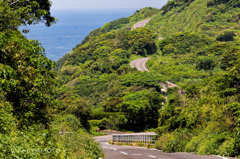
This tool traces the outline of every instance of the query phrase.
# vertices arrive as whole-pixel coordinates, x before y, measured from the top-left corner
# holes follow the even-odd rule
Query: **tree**
[[[201,69],[208,70],[212,70],[215,66],[216,65],[215,61],[214,61],[212,56],[202,56],[197,59],[196,69],[201,70]]]
[[[159,117],[158,110],[162,108],[162,104],[165,100],[164,96],[159,93],[155,91],[150,93],[144,90],[145,91],[139,91],[132,93],[130,93],[122,98],[125,100],[119,105],[120,110],[124,112],[126,114],[124,114],[128,121],[128,125],[135,126],[139,128],[143,128],[146,126],[157,126],[157,121]]]
[[[23,0],[9,1],[11,0],[4,1],[0,0],[1,11],[0,18],[0,40],[0,88],[1,100],[5,100],[11,104],[13,115],[19,120],[20,126],[27,126],[36,123],[43,123],[44,125],[48,125],[50,117],[47,107],[53,107],[56,103],[54,96],[54,90],[57,83],[55,79],[55,72],[51,70],[54,66],[54,62],[47,58],[43,52],[44,50],[37,41],[27,39],[16,29],[21,25],[28,25],[44,21],[47,26],[49,26],[55,22],[55,18],[50,15],[50,9],[51,3],[47,0]]]
[[[88,104],[83,100],[78,100],[74,101],[70,100],[64,100],[64,103],[67,107],[66,111],[74,115],[79,119],[82,124],[86,122],[92,115],[92,111],[89,105],[90,104]]]
[[[5,29],[15,29],[21,25],[28,25],[35,24],[41,21],[46,23],[45,24],[46,26],[50,26],[52,24],[56,22],[56,20],[50,13],[51,2],[48,0],[19,0],[11,1],[13,0],[8,0],[4,1],[2,0],[0,2],[1,11],[0,18],[0,30],[2,31]]]

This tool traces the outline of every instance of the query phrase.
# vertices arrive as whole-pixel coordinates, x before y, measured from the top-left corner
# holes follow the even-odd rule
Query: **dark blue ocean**
[[[128,9],[124,10],[51,10],[51,14],[56,17],[59,21],[55,24],[49,27],[47,27],[42,23],[35,25],[24,27],[19,27],[20,30],[24,29],[28,29],[31,31],[25,35],[28,39],[32,39],[40,41],[42,45],[45,49],[46,56],[52,60],[56,61],[70,51],[79,43],[93,30],[97,28],[101,27],[107,22],[118,19],[118,18],[127,17],[134,13],[134,9]]]

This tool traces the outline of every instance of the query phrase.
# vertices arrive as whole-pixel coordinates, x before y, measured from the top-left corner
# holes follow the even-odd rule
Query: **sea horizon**
[[[47,57],[55,61],[56,61],[70,51],[78,44],[93,30],[103,26],[106,23],[123,17],[127,17],[133,14],[135,10],[133,9],[75,9],[52,9],[50,14],[58,19],[58,22],[49,27],[47,27],[42,23],[36,25],[24,26],[20,27],[19,30],[26,29],[30,29],[30,33],[24,34],[28,39],[31,39],[39,41],[45,50],[45,53]]]

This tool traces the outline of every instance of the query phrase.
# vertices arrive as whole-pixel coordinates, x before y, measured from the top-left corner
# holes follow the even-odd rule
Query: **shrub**
[[[208,70],[212,70],[216,65],[216,64],[212,56],[200,56],[202,57],[198,57],[196,64],[196,69],[201,70],[201,69]]]
[[[168,150],[167,145],[169,140],[173,137],[170,133],[167,133],[161,136],[160,137],[158,141],[157,140],[155,144],[155,148],[156,148],[160,150],[166,151],[167,152],[171,152],[169,151]]]
[[[197,33],[192,33],[186,32],[184,33],[180,33],[174,34],[169,37],[162,40],[158,42],[159,47],[163,54],[167,54],[171,53],[178,54],[185,54],[192,51],[197,49],[198,48],[206,47],[207,46],[211,45],[214,41],[214,40],[205,35]]]
[[[102,120],[89,120],[89,123],[94,127],[100,127],[100,124]]]
[[[217,40],[222,42],[223,41],[233,41],[235,36],[236,36],[234,32],[232,31],[227,31],[217,36],[216,39]]]

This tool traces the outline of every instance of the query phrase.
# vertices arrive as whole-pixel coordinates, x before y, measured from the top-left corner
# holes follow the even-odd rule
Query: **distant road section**
[[[135,29],[140,27],[144,27],[146,24],[147,23],[148,23],[151,18],[147,19],[146,19],[135,24],[134,27]]]
[[[165,82],[169,85],[167,86],[171,88],[172,87],[179,87],[179,86],[168,81]]]
[[[146,64],[146,63],[150,57],[146,57],[148,58],[143,58],[137,59],[131,62],[130,65],[132,68],[136,67],[138,71],[146,71],[151,72],[147,69]],[[179,87],[179,86],[175,84],[168,81],[166,81],[167,85],[164,83],[160,83],[163,88],[162,91],[165,92],[167,91],[167,87],[171,87],[169,88],[175,87]]]
[[[151,72],[146,68],[146,64],[147,60],[151,57],[146,57],[148,58],[143,58],[137,59],[131,62],[130,65],[132,68],[136,67],[138,71],[146,71]]]

